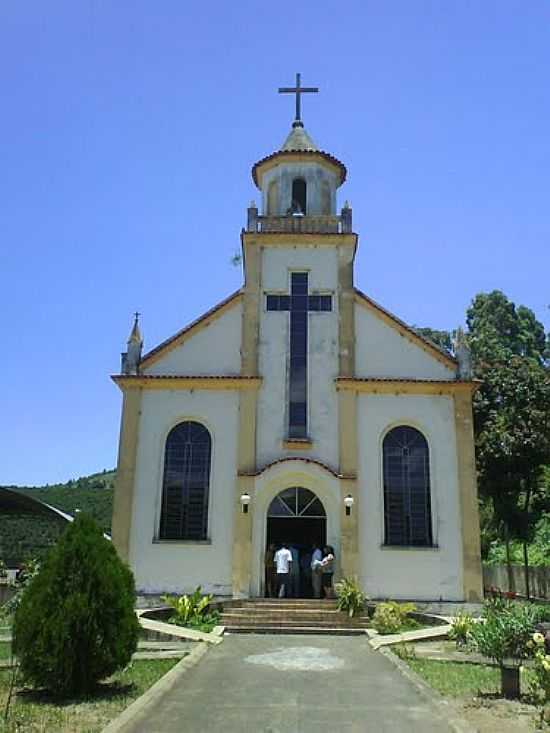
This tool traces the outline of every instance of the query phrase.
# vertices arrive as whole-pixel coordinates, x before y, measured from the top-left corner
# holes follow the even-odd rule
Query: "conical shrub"
[[[100,529],[92,518],[81,513],[66,530],[49,553],[38,574],[27,588],[15,616],[13,648],[18,658],[23,677],[35,686],[45,688],[60,696],[88,694],[99,681],[127,665],[137,646],[139,624],[134,612],[135,598],[135,586],[132,572],[119,558],[112,543],[104,538]]]

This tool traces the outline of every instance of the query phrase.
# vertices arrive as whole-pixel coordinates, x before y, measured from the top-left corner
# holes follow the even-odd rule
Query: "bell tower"
[[[279,232],[308,233],[352,233],[351,207],[346,203],[338,216],[337,212],[336,192],[346,179],[346,167],[330,154],[319,149],[305,129],[301,116],[301,94],[317,92],[317,88],[301,87],[300,74],[296,74],[296,87],[279,89],[279,93],[294,93],[296,97],[296,113],[291,130],[280,149],[256,163],[252,170],[253,181],[261,193],[261,206],[259,211],[254,203],[248,210],[247,231],[260,233]]]

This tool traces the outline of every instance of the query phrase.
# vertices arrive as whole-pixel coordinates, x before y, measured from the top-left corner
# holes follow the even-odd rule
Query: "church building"
[[[143,356],[137,315],[120,372],[112,378],[124,394],[112,531],[117,551],[133,570],[139,593],[189,592],[199,585],[218,596],[249,597],[265,595],[265,550],[286,540],[305,555],[314,542],[335,547],[336,577],[355,576],[370,598],[477,601],[482,597],[478,509],[472,421],[472,396],[476,388],[464,349],[457,348],[458,360],[431,343],[356,287],[353,272],[358,243],[347,201],[338,213],[337,195],[347,176],[346,166],[312,141],[301,120],[300,101],[304,90],[297,75],[296,94],[296,117],[282,148],[255,163],[251,177],[260,194],[260,208],[251,203],[241,238],[244,279],[242,287]]]

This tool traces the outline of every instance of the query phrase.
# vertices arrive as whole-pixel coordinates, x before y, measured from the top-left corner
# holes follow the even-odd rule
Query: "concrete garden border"
[[[142,695],[134,701],[102,729],[101,733],[121,733],[137,723],[157,701],[173,687],[187,671],[200,661],[208,649],[208,643],[202,642],[197,644],[197,648],[182,659],[170,670],[155,683]]]
[[[138,618],[140,625],[146,631],[173,638],[184,639],[199,642],[205,642],[209,644],[220,644],[223,640],[223,626],[216,626],[212,632],[206,633],[193,629],[167,623],[161,620],[157,620],[159,616],[163,619],[171,609],[167,607],[152,609],[144,609],[136,610],[136,614]]]

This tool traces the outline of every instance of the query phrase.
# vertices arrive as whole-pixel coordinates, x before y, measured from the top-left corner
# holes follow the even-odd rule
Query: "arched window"
[[[207,538],[208,504],[211,452],[211,438],[208,430],[201,424],[190,421],[178,424],[170,432],[166,440],[161,517],[159,536],[161,540],[203,540]]]
[[[307,201],[306,190],[306,184],[305,180],[301,178],[293,179],[292,188],[292,198],[291,209],[293,213],[297,213],[306,214],[306,205]]]
[[[429,451],[427,441],[419,431],[409,426],[400,426],[391,430],[386,436],[383,443],[384,508],[385,520],[385,545],[432,546],[432,540],[429,462]]]

